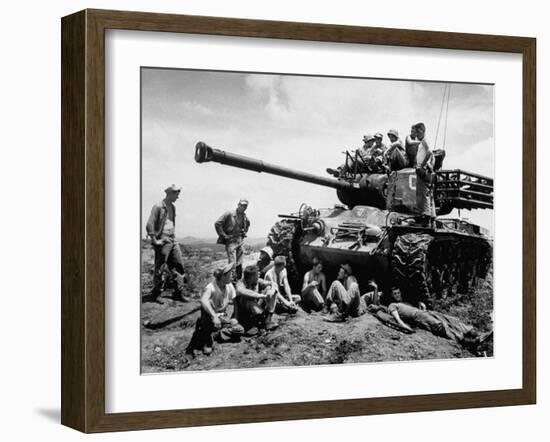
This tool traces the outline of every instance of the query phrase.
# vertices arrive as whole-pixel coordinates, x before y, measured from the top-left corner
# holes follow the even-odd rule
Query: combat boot
[[[279,323],[275,320],[273,318],[273,314],[269,314],[266,319],[264,327],[267,331],[270,331],[276,329],[279,325]]]

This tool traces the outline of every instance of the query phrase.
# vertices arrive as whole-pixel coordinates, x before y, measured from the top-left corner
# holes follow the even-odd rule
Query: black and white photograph
[[[494,85],[399,79],[368,78],[141,67],[141,373],[151,373],[308,366],[359,363],[387,363],[493,357],[493,203],[495,156],[494,123]]]

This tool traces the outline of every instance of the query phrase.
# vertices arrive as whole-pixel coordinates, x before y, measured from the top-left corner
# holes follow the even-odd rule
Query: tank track
[[[428,234],[422,234],[408,233],[397,237],[394,244],[391,261],[394,284],[398,286],[401,290],[405,300],[415,304],[419,302],[428,302],[431,298],[430,293],[431,283],[429,279],[431,272],[428,254],[428,249],[434,238]]]
[[[422,302],[428,305],[436,298],[443,298],[460,293],[466,293],[474,287],[477,280],[486,278],[491,262],[492,249],[488,243],[471,243],[450,239],[444,239],[427,234],[408,233],[397,237],[394,244],[391,260],[393,283],[401,288],[405,300],[415,304]]]
[[[268,235],[266,245],[272,248],[274,256],[285,256],[287,259],[287,266],[286,266],[289,283],[294,293],[299,292],[301,285],[301,278],[295,252],[295,240],[297,231],[300,229],[300,223],[294,220],[282,219],[273,225]]]

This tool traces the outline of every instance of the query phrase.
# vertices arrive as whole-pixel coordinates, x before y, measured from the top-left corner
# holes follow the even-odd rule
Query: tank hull
[[[485,276],[492,257],[492,241],[480,227],[460,220],[452,219],[438,219],[426,226],[397,224],[394,220],[410,216],[366,206],[358,206],[351,210],[336,209],[320,211],[317,223],[322,222],[323,232],[309,230],[298,223],[293,235],[292,254],[298,277],[295,288],[299,289],[301,275],[310,269],[315,258],[323,261],[323,269],[329,283],[335,279],[341,265],[345,263],[351,266],[358,281],[362,293],[369,290],[368,281],[373,278],[383,290],[389,290],[393,284],[402,287],[413,298],[424,301],[435,296],[439,296],[446,286],[455,284],[452,290],[457,290],[459,284],[468,288],[474,279]]]

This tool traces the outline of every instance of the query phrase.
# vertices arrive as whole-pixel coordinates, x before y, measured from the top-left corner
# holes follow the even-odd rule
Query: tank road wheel
[[[431,296],[431,271],[428,256],[428,249],[433,239],[432,235],[409,233],[397,237],[393,247],[392,260],[392,272],[394,284],[400,288],[405,299],[415,304],[419,302],[425,302],[430,300]]]
[[[300,223],[293,220],[283,219],[273,225],[268,235],[267,242],[267,246],[271,247],[273,251],[274,257],[281,255],[287,257],[287,266],[286,266],[289,283],[293,291],[299,293],[301,286],[301,278],[297,262],[297,255],[295,255],[295,238],[297,230],[300,228]]]

